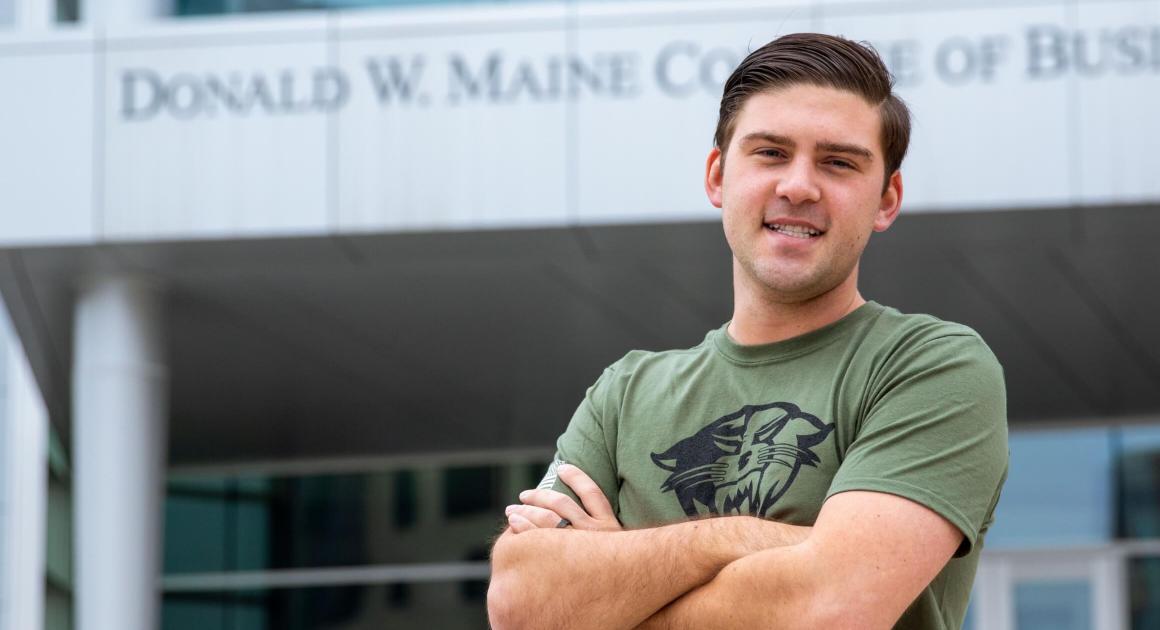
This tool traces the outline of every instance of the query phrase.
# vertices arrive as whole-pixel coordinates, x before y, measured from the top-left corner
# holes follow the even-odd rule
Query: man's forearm
[[[856,628],[867,630],[889,630],[950,560],[964,537],[957,527],[927,507],[895,495],[865,491],[852,491],[837,494],[826,502],[809,537],[800,543],[763,550],[743,556],[722,569],[710,582],[685,594],[642,625],[643,630],[687,630],[707,628],[764,627],[792,630],[803,628]]]
[[[499,630],[528,627],[625,629],[633,628],[678,597],[710,581],[726,564],[753,552],[803,541],[810,529],[748,517],[729,517],[686,522],[658,528],[620,532],[595,532],[540,529],[516,535],[507,533],[496,543],[492,560],[492,582],[488,598],[492,625]]]
[[[737,560],[720,571],[711,581],[684,594],[638,626],[637,630],[695,630],[718,627],[772,627],[789,629],[801,627],[828,627],[814,622],[824,610],[816,609],[821,604],[816,597],[822,590],[807,581],[813,573],[804,567],[810,560],[803,546],[787,546],[755,553]],[[765,565],[766,569],[776,566],[776,570],[756,570],[757,565]]]

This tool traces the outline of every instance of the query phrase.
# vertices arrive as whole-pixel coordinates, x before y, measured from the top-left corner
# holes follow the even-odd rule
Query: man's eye
[[[843,169],[854,169],[855,167],[852,163],[845,160],[831,160],[829,163]]]
[[[779,149],[759,149],[758,154],[765,157],[778,158],[784,157],[785,154]]]

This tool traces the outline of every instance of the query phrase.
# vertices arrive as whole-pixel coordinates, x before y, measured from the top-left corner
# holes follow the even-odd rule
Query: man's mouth
[[[776,223],[763,224],[765,228],[793,238],[810,239],[821,235],[823,232],[809,227]]]

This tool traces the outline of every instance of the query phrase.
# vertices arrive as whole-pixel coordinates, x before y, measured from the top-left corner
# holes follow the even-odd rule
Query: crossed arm
[[[509,528],[494,545],[488,607],[493,628],[575,628],[677,630],[697,628],[769,627],[890,628],[911,602],[947,562],[963,537],[959,530],[930,509],[898,496],[872,492],[846,492],[831,497],[824,505],[813,528],[798,527],[750,517],[728,517],[691,521],[657,528],[622,531],[600,488],[577,468],[565,465],[557,472],[581,499],[583,509],[564,494],[543,490],[529,491],[520,496],[525,505],[509,508]],[[571,520],[575,528],[554,528],[561,517]]]

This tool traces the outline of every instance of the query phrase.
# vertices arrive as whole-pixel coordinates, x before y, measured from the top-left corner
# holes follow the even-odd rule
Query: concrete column
[[[159,584],[167,429],[168,381],[161,298],[156,286],[126,277],[102,277],[89,282],[80,292],[76,306],[73,375],[73,403],[74,503],[76,630],[152,630],[159,626]]]
[[[0,436],[0,630],[14,630],[43,627],[45,587],[45,524],[47,485],[47,446],[48,420],[46,408],[19,342],[11,329],[0,303]]]
[[[1113,630],[1129,627],[1130,602],[1129,598],[1130,590],[1127,562],[1126,558],[1116,550],[1103,552],[1093,563],[1094,593],[1095,606],[1093,611],[1096,615],[1095,626],[1098,630]]]

